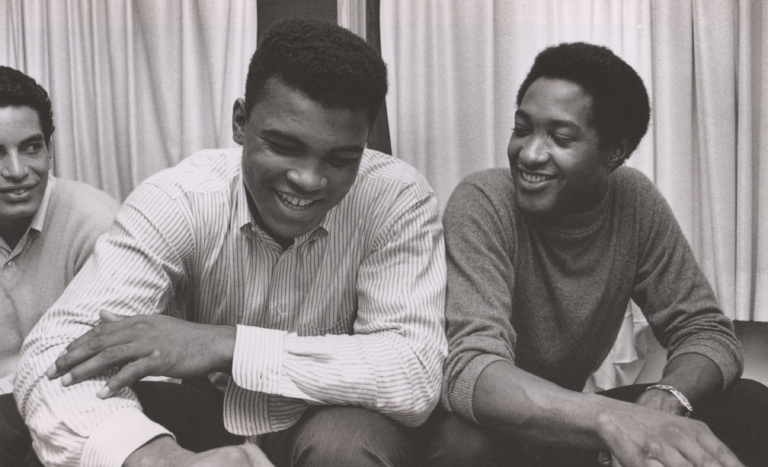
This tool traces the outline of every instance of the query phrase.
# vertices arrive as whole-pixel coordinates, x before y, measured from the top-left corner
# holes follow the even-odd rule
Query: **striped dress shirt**
[[[445,271],[444,247],[435,194],[417,171],[398,159],[366,149],[356,181],[346,197],[327,213],[319,226],[298,238],[285,251],[252,221],[241,176],[241,149],[203,151],[145,181],[127,198],[111,230],[97,244],[91,259],[25,341],[16,380],[16,395],[43,461],[55,465],[120,465],[134,449],[166,431],[143,416],[134,394],[128,389],[105,401],[95,397],[107,378],[100,378],[67,387],[43,374],[67,344],[97,324],[99,309],[125,315],[165,313],[199,323],[237,326],[232,374],[210,374],[212,381],[225,392],[224,421],[229,432],[249,436],[282,430],[295,423],[309,404],[342,404],[370,408],[412,427],[423,422],[437,403],[447,346],[444,333]]]

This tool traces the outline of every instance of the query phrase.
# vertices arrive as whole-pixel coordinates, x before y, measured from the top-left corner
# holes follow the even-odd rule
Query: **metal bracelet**
[[[654,390],[660,390],[665,391],[671,394],[677,398],[680,403],[686,410],[684,416],[689,417],[693,411],[693,407],[685,395],[681,392],[672,386],[668,385],[658,384],[648,386],[645,391]]]

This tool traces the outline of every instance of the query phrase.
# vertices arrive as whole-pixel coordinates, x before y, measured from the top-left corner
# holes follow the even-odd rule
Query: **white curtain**
[[[0,64],[20,69],[34,78],[49,91],[54,109],[54,172],[59,176],[83,181],[103,189],[121,201],[144,178],[179,161],[200,148],[231,146],[231,111],[234,100],[244,94],[244,83],[250,58],[256,47],[256,2],[247,0],[0,0]]]
[[[649,90],[653,112],[650,130],[627,164],[641,170],[654,180],[671,205],[726,313],[734,319],[768,321],[768,223],[763,222],[768,214],[768,128],[768,60],[768,7],[758,0],[381,0],[382,53],[389,66],[391,90],[387,101],[394,154],[420,168],[434,186],[443,205],[458,182],[471,172],[491,167],[507,167],[506,147],[513,124],[516,92],[537,53],[550,45],[571,41],[586,41],[608,46],[637,70]]]

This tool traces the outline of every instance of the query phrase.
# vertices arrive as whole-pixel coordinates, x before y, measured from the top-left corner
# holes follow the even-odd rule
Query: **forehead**
[[[0,108],[0,138],[4,142],[11,140],[19,140],[24,139],[36,133],[42,134],[42,129],[39,116],[36,110],[28,106],[6,106]]]
[[[519,114],[538,120],[571,122],[581,127],[592,127],[592,119],[593,101],[589,93],[576,83],[566,80],[554,78],[542,77],[533,82],[526,91],[519,108]]]
[[[330,146],[355,144],[361,147],[365,145],[369,128],[364,110],[353,110],[341,108],[329,108],[312,99],[303,92],[285,84],[277,79],[271,79],[266,85],[260,100],[256,102],[251,110],[249,129],[259,132],[274,130],[286,135],[301,139],[306,145],[311,143]]]

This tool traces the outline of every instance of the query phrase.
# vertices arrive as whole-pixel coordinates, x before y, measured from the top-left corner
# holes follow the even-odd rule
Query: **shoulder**
[[[357,216],[380,217],[398,213],[429,200],[435,200],[435,193],[424,177],[413,167],[407,163],[392,156],[372,150],[366,149],[363,154],[356,180],[340,207],[353,209]]]
[[[188,157],[175,166],[161,171],[147,178],[139,187],[146,186],[152,186],[164,192],[174,198],[197,194],[214,193],[220,191],[226,192],[230,190],[232,182],[240,173],[242,148],[203,150]]]
[[[397,191],[402,190],[412,191],[417,196],[425,196],[435,193],[421,173],[409,164],[393,156],[373,150],[366,149],[363,154],[357,178],[354,187],[358,191],[366,192],[371,191],[393,190]]]
[[[119,204],[115,199],[105,192],[85,183],[77,181],[57,178],[51,196],[48,214],[52,217],[65,217],[70,221],[80,225],[97,224],[110,224],[119,208]]]
[[[451,217],[456,214],[463,215],[466,211],[489,210],[498,212],[513,213],[515,209],[515,193],[514,182],[509,170],[504,168],[494,168],[473,173],[464,178],[453,191],[446,207],[446,218]]]
[[[657,211],[660,207],[665,208],[666,202],[654,183],[644,174],[638,170],[630,167],[623,166],[616,169],[611,176],[614,194],[619,204],[625,209],[632,207],[632,210],[644,214],[652,214]]]

